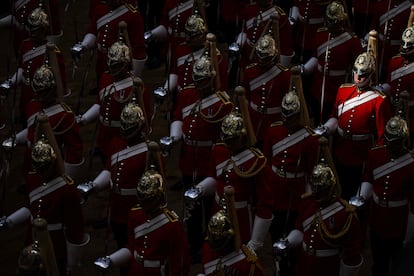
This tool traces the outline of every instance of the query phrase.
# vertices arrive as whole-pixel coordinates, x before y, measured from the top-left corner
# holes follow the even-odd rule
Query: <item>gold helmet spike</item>
[[[122,41],[118,41],[111,45],[111,46],[108,50],[108,61],[107,59],[108,66],[119,63],[130,63],[131,61],[131,56],[129,47],[123,42]]]
[[[407,123],[402,117],[398,116],[393,116],[395,117],[390,118],[387,123],[385,128],[384,135],[384,136],[387,141],[400,140],[404,140],[408,138],[409,134]]]
[[[346,20],[347,20],[348,15],[347,14],[345,11],[344,5],[342,3],[335,1],[333,1],[327,6],[326,11],[326,17],[329,24],[337,24]]]
[[[225,210],[220,210],[211,217],[208,223],[207,228],[207,239],[211,247],[218,249],[223,247],[227,245],[234,237],[235,233],[230,219],[228,215]]]
[[[292,90],[285,94],[285,95],[282,100],[281,109],[282,107],[282,115],[287,118],[299,113],[301,108],[301,105],[300,100],[296,92]]]
[[[120,119],[121,123],[121,130],[127,130],[137,126],[140,127],[145,123],[145,119],[144,114],[141,108],[138,104],[134,103],[127,103],[129,104],[125,105],[121,113]]]
[[[49,28],[49,21],[48,16],[44,9],[43,9],[40,7],[36,8],[29,14],[29,15],[27,19],[28,24],[33,27],[37,27],[46,29]]]
[[[191,38],[200,35],[205,34],[207,31],[207,27],[205,21],[201,16],[197,14],[192,14],[194,15],[189,16],[187,20],[186,19],[185,28],[186,34]]]
[[[42,140],[38,140],[33,146],[31,156],[34,169],[36,170],[45,166],[47,166],[53,164],[57,158],[55,151],[51,145],[46,141]]]
[[[223,141],[237,137],[239,137],[247,134],[247,132],[242,114],[241,115],[238,111],[234,111],[225,116],[225,117],[222,122],[221,127],[221,138]]]
[[[37,69],[34,74],[33,77],[31,85],[35,93],[45,90],[47,90],[56,87],[56,82],[54,74],[51,67],[50,67],[46,65],[43,65]]]
[[[163,188],[164,184],[164,179],[162,175],[157,171],[153,169],[150,169],[145,172],[138,182],[138,183],[136,188],[138,197],[145,200],[148,199],[159,196],[164,196],[165,193]]]

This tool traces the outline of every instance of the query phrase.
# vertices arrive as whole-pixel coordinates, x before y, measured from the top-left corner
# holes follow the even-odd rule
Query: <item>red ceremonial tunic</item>
[[[180,164],[180,168],[183,175],[188,176],[192,176],[195,169],[198,176],[207,176],[208,172],[208,167],[206,163],[210,158],[213,144],[219,139],[221,123],[225,116],[232,111],[233,106],[226,92],[219,91],[201,99],[198,91],[194,88],[188,88],[178,94],[177,103],[177,107],[174,112],[174,121],[178,120],[183,122],[182,128],[183,138],[183,142],[181,147]]]
[[[343,201],[337,200],[322,209],[314,199],[306,199],[300,207],[296,226],[299,231],[303,232],[303,242],[299,247],[299,253],[296,265],[296,275],[339,276],[340,261],[342,260],[346,265],[356,265],[360,263],[361,246],[362,236],[359,221],[353,212],[346,209],[350,207]],[[325,235],[320,234],[323,233],[322,226],[326,227],[330,234],[337,234],[343,232],[345,233],[338,238],[332,239]],[[349,216],[352,216],[352,221],[348,222]]]
[[[359,91],[356,85],[350,84],[344,84],[338,90],[332,116],[338,119],[337,137],[334,152],[335,157],[343,164],[351,166],[356,166],[360,165],[366,160],[369,150],[376,144],[382,144],[385,125],[391,116],[391,106],[388,99],[377,91],[373,90],[363,91]]]
[[[146,59],[146,51],[144,39],[144,24],[142,16],[137,9],[128,4],[123,4],[114,10],[110,10],[108,5],[100,3],[97,4],[87,32],[96,35],[97,56],[96,71],[97,75],[100,76],[108,69],[107,62],[107,54],[108,50],[115,42],[119,41],[119,23],[123,20],[127,25],[127,30],[132,58],[138,60]]]
[[[271,191],[264,181],[264,169],[266,162],[266,157],[257,149],[252,147],[248,148],[237,154],[233,155],[224,144],[214,144],[211,159],[209,176],[213,177],[217,180],[216,187],[215,203],[212,211],[213,214],[220,210],[219,202],[224,195],[224,187],[230,185],[234,187],[235,192],[234,199],[239,223],[241,242],[246,244],[250,238],[254,215],[251,208],[256,208],[256,215],[262,218],[271,218],[273,200]]]
[[[363,181],[367,181],[373,185],[373,194],[370,206],[369,220],[370,230],[375,232],[381,239],[404,239],[406,231],[408,213],[409,209],[409,202],[413,202],[414,196],[414,159],[411,153],[408,152],[397,158],[393,159],[385,146],[384,146],[372,149],[369,153],[364,177]]]
[[[257,62],[246,67],[242,82],[244,87],[246,88],[246,98],[248,99],[249,113],[256,136],[259,141],[263,141],[266,130],[273,122],[281,120],[281,103],[284,96],[289,90],[290,84],[291,72],[287,68],[280,64],[276,64],[268,69],[263,69]]]
[[[310,175],[317,161],[319,145],[318,137],[308,128],[301,128],[291,134],[282,122],[278,122],[271,125],[266,132],[263,148],[263,152],[269,162],[266,167],[266,178],[267,185],[271,187],[274,199],[274,210],[287,210],[291,207],[291,210],[297,211],[301,196],[305,192],[306,177]]]
[[[138,206],[131,209],[128,220],[128,246],[132,255],[128,275],[133,276],[138,275],[155,276],[168,275],[172,276],[179,275],[188,275],[189,269],[188,246],[182,224],[177,215],[173,212],[165,208],[161,214],[151,219],[147,216],[145,212],[141,207]]]

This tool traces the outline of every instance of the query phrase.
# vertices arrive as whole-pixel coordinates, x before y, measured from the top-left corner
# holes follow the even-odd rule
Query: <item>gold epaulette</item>
[[[388,96],[382,91],[378,89],[374,88],[373,91],[377,93],[380,97],[384,98]]]
[[[136,205],[130,209],[132,210],[136,211],[134,210],[140,210],[143,208],[139,205],[141,204],[138,204]]]
[[[195,85],[193,84],[191,85],[189,85],[182,88],[182,90],[189,89],[194,89],[195,87]]]
[[[339,200],[341,204],[345,207],[346,212],[351,213],[355,213],[356,211],[356,207],[348,203],[349,202],[341,198]]]
[[[228,97],[224,92],[225,91],[217,91],[216,94],[224,104],[226,104],[231,103],[230,99]]]
[[[274,7],[279,14],[284,16],[285,15],[286,15],[285,11],[280,7],[276,5]]]
[[[277,121],[275,122],[274,122],[269,126],[273,127],[283,125],[283,121]]]
[[[348,87],[352,87],[356,85],[352,83],[345,83],[341,85],[340,88]]]
[[[74,180],[69,176],[65,174],[61,176],[63,177],[63,178],[68,185],[72,185],[74,184]]]
[[[65,103],[64,102],[60,102],[60,104],[66,112],[73,113],[72,109]]]
[[[318,136],[318,134],[316,134],[314,130],[309,126],[304,126],[304,127],[308,132],[309,133],[313,136]]]
[[[317,32],[323,32],[328,31],[328,28],[326,27],[321,27],[317,29]]]
[[[392,57],[393,58],[398,58],[402,57],[401,54],[398,54]]]
[[[179,220],[179,218],[177,214],[173,211],[168,210],[170,209],[164,208],[163,211],[166,216],[169,220],[171,222],[175,222]]]
[[[283,71],[288,71],[289,69],[289,68],[280,63],[275,64],[277,65],[277,67]]]
[[[262,153],[260,149],[254,147],[250,147],[250,150],[259,158],[266,158],[263,153]]]
[[[247,64],[246,69],[248,69],[254,67],[258,65],[258,63],[252,63],[248,65]]]
[[[381,149],[387,146],[384,145],[379,145],[381,146],[376,146],[370,149],[372,150],[376,150]]]
[[[139,12],[137,8],[132,5],[128,3],[123,4],[132,12],[134,13]]]

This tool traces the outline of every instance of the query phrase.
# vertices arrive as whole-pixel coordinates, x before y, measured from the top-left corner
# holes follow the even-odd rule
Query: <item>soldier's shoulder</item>
[[[216,92],[216,94],[218,97],[223,103],[227,104],[231,103],[231,101],[229,95],[224,91],[220,91],[220,90]]]
[[[277,122],[273,122],[270,126],[271,127],[277,127],[283,125],[283,121],[275,121]]]
[[[66,112],[73,113],[72,109],[64,102],[61,102],[59,103]]]
[[[246,69],[249,69],[254,68],[258,66],[258,63],[250,63],[252,64],[248,64],[246,67]]]
[[[355,87],[355,84],[351,83],[344,83],[340,85],[340,88],[348,88]]]
[[[176,212],[167,208],[165,208],[164,207],[163,212],[167,218],[168,218],[170,222],[175,222],[179,220],[179,216],[175,213]]]
[[[266,158],[263,153],[259,148],[255,147],[251,146],[253,147],[250,147],[250,149],[255,156],[259,158]]]
[[[318,34],[319,33],[322,32],[326,32],[329,30],[325,27],[321,27],[317,29]]]
[[[374,86],[373,91],[382,98],[386,98],[387,96],[382,89],[378,88],[379,87],[375,87]]]
[[[136,204],[135,206],[130,209],[133,211],[142,210],[142,208],[140,204]]]
[[[72,185],[74,184],[74,180],[69,176],[65,174],[65,175],[62,176],[62,177],[64,180],[68,185]]]
[[[129,3],[125,3],[124,5],[125,5],[131,12],[136,13],[140,11],[134,6]]]
[[[287,15],[286,14],[286,13],[280,6],[274,5],[274,7],[279,14],[283,16]]]
[[[386,148],[386,146],[384,145],[381,145],[373,147],[372,146],[371,151],[376,151]]]
[[[281,70],[284,71],[288,71],[289,69],[289,68],[280,63],[277,63],[277,67]]]

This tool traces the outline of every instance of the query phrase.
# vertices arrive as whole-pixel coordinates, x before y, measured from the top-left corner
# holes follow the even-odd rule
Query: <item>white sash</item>
[[[255,26],[255,24],[257,20],[258,17],[259,19],[260,17],[261,21],[265,21],[269,20],[271,15],[274,14],[278,14],[277,10],[273,7],[271,7],[271,8],[258,14],[258,15],[248,20],[247,20],[245,25],[247,30]]]
[[[345,208],[344,207],[340,202],[336,201],[336,202],[325,208],[320,211],[320,213],[323,221],[324,220],[328,218],[341,210]],[[315,214],[304,220],[302,224],[304,231],[307,231],[309,228],[316,215],[316,212]]]
[[[204,265],[205,274],[207,275],[211,274],[216,271],[217,265],[217,263],[221,260],[222,267],[223,266],[230,266],[246,258],[246,257],[242,250],[238,249],[240,250],[232,252],[231,253],[221,258],[216,259],[205,264]]]
[[[202,110],[211,106],[218,102],[222,101],[221,100],[217,95],[215,92],[214,94],[210,95],[207,97],[201,100],[201,103],[199,102],[198,101],[183,108],[182,111],[182,115],[183,119],[188,116],[196,105],[199,104],[200,106],[200,110]],[[226,92],[222,92],[227,96],[228,98],[228,94]]]
[[[67,184],[66,180],[62,177],[58,177],[41,186],[40,186],[29,193],[30,203],[31,203],[45,196],[50,193],[59,189]]]
[[[111,156],[111,166],[112,166],[118,162],[119,162],[147,151],[148,150],[147,145],[145,142],[143,142],[128,148],[126,148],[116,153]]]
[[[276,156],[278,153],[300,142],[309,135],[309,133],[306,129],[302,128],[296,132],[280,141],[276,143],[272,146],[272,156]]]
[[[15,3],[15,8],[16,12],[18,10],[23,6],[27,4],[30,0],[17,0]]]
[[[355,97],[351,99],[346,101],[338,106],[338,114],[339,116],[346,112],[350,110],[374,99],[380,96],[376,92],[372,91],[366,91]]]
[[[395,70],[391,72],[391,81],[393,81],[406,75],[410,74],[414,72],[414,63],[410,63]]]
[[[193,7],[193,1],[187,1],[187,2],[180,4],[179,3],[177,7],[175,7],[168,12],[169,20],[171,20],[176,16]]]
[[[234,163],[237,167],[238,166],[242,164],[255,157],[255,154],[249,149],[247,149],[242,152],[236,155],[231,157],[231,159],[227,159],[227,160],[221,163],[216,166],[216,176],[218,176],[222,174],[224,168],[228,169],[232,169]],[[235,162],[230,162],[230,160],[232,160]],[[236,161],[233,160],[237,159],[236,160]]]
[[[33,59],[38,56],[43,55],[46,53],[46,45],[42,45],[38,47],[37,47],[34,49],[30,50],[24,54],[22,58],[24,64],[25,63]]]
[[[203,48],[196,51],[180,57],[178,58],[177,59],[177,67],[178,67],[184,64],[191,55],[193,55],[193,58],[194,60],[199,59],[200,56],[202,55],[204,48]]]
[[[49,117],[51,117],[61,112],[64,112],[65,110],[62,106],[61,104],[56,104],[52,106],[42,110],[42,111],[32,114],[27,120],[27,128],[30,128],[34,123],[38,115],[43,112],[45,114]]]
[[[161,214],[147,222],[144,223],[134,228],[135,238],[136,239],[137,239],[154,231],[158,229],[169,222],[170,221],[168,217],[163,213],[161,213]]]
[[[385,24],[385,22],[390,20],[397,16],[397,15],[410,8],[412,4],[411,2],[407,0],[407,1],[404,2],[385,13],[381,16],[380,15],[379,22],[380,26],[384,24]]]
[[[394,162],[391,161],[376,168],[373,171],[374,180],[376,180],[397,170],[410,164],[414,162],[412,155],[408,153],[394,160]]]
[[[340,35],[330,40],[325,42],[318,47],[317,50],[317,55],[318,57],[325,54],[326,49],[329,43],[329,47],[328,49],[330,50],[342,44],[352,38],[352,36],[347,32],[345,32]]]
[[[97,23],[97,29],[99,30],[103,25],[108,23],[117,18],[128,12],[129,10],[125,5],[121,5],[121,6],[112,11],[109,12],[97,20],[96,25]]]
[[[259,87],[259,86],[264,84],[266,83],[278,75],[281,71],[279,67],[275,65],[276,66],[274,66],[266,72],[257,77],[251,81],[249,82],[250,90],[252,91]]]
[[[99,95],[101,102],[105,96],[110,95],[116,92],[133,86],[133,81],[131,77],[127,77],[127,78],[109,85],[99,91]],[[106,92],[108,89],[110,92],[108,95]],[[113,87],[115,87],[115,89],[110,89]]]

